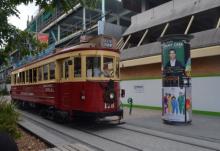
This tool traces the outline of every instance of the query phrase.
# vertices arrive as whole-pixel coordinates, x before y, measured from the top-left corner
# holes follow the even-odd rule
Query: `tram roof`
[[[91,36],[85,35],[80,37],[80,44],[65,48],[56,48],[54,53],[49,54],[41,58],[35,59],[37,60],[33,60],[29,61],[32,63],[28,63],[24,64],[13,70],[14,71],[38,62],[42,61],[55,56],[65,53],[76,51],[101,50],[110,51],[120,53],[119,49],[116,49],[116,40],[114,37],[106,35],[95,36]]]
[[[92,43],[86,43],[88,44],[83,44],[70,47],[61,49],[56,49],[56,52],[52,54],[39,59],[35,60],[34,61],[23,65],[13,70],[14,71],[15,71],[24,67],[26,67],[35,63],[37,63],[50,58],[61,54],[77,51],[84,51],[93,50],[108,51],[119,53],[121,52],[117,49],[112,48],[108,48],[96,47],[96,45]]]

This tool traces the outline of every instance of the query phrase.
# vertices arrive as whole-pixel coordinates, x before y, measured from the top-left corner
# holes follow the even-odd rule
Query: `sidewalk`
[[[126,107],[124,107],[124,121],[128,124],[137,126],[150,129],[164,132],[179,135],[184,136],[201,139],[213,142],[220,143],[220,117],[201,115],[195,115],[193,114],[192,124],[188,125],[170,125],[164,124],[162,120],[161,119],[161,111],[158,110],[142,109],[133,108],[132,115],[129,115],[129,109]]]

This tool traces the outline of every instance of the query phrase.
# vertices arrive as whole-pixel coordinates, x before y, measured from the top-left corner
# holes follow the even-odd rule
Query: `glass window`
[[[86,65],[87,77],[100,77],[101,75],[101,58],[99,57],[87,57],[86,60]]]
[[[41,81],[42,79],[42,67],[39,67],[38,70],[38,81]]]
[[[32,79],[32,69],[29,69],[29,82],[32,83],[33,82]]]
[[[35,83],[37,79],[37,68],[34,68],[33,71],[33,82]]]
[[[114,77],[114,67],[113,58],[108,57],[104,57],[103,62],[104,60],[103,65],[103,75],[106,77]]]
[[[20,82],[20,73],[17,73],[17,80],[16,80],[19,85]]]
[[[120,62],[119,58],[117,58],[116,63],[116,75],[119,79],[120,73]]]
[[[55,79],[55,63],[53,62],[49,64],[50,73],[50,77],[51,81],[53,79]]]
[[[25,73],[26,79],[26,83],[30,82],[29,81],[29,71],[28,69]]]
[[[48,80],[48,65],[44,65],[43,68],[43,70],[44,80]]]
[[[62,70],[62,78],[63,78],[67,79],[69,76],[69,69],[68,60],[64,60],[63,63],[62,68],[61,72]]]
[[[20,82],[23,83],[25,82],[25,72],[21,72],[21,77]]]
[[[69,68],[68,61],[67,59],[64,63],[64,69],[65,67],[64,71],[65,69],[65,75],[64,73],[66,80],[69,76]]]
[[[75,57],[74,60],[74,77],[81,77],[81,57]]]
[[[14,74],[14,78],[13,79],[15,85],[16,83],[17,74]]]

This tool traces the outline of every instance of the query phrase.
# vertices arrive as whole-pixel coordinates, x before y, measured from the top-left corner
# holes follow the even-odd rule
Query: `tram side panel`
[[[60,83],[59,88],[57,89],[61,90],[57,92],[59,95],[59,99],[57,99],[58,108],[62,110],[71,111],[77,111],[90,113],[93,112],[97,113],[102,112],[108,112],[117,111],[119,108],[119,83],[115,82],[114,86],[115,98],[113,102],[111,103],[106,102],[105,98],[105,94],[106,92],[105,87],[107,84],[107,82],[66,82],[64,83]]]
[[[32,102],[34,103],[47,105],[52,106],[57,106],[56,102],[57,96],[57,84],[39,84],[35,85],[24,85],[12,86],[11,95],[12,99],[20,101]]]

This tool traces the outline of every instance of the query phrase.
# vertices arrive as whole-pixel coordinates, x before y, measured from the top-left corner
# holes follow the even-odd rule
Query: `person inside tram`
[[[106,77],[111,77],[113,73],[113,70],[111,69],[109,69],[108,65],[110,64],[104,64],[103,69],[103,75]]]
[[[103,69],[102,73],[104,76],[105,77],[113,77],[114,75],[113,62],[113,58],[104,57],[103,62],[104,60],[103,65]]]
[[[100,67],[101,69],[100,62],[100,58],[96,57],[89,57],[91,58],[87,58],[87,77],[100,77],[101,75],[101,71]]]

